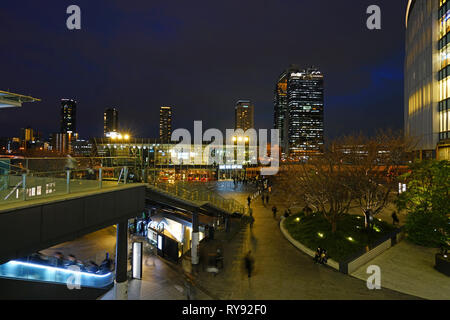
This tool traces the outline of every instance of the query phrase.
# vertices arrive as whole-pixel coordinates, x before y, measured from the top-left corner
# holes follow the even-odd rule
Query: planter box
[[[315,251],[312,250],[308,248],[293,238],[291,236],[284,226],[285,219],[283,219],[280,224],[280,227],[281,231],[287,240],[292,244],[298,249],[313,258],[315,257]],[[327,264],[329,266],[339,271],[340,267],[339,263],[331,259],[328,259]]]
[[[435,268],[440,272],[448,276],[450,276],[450,259],[447,257],[446,259],[443,255],[439,254],[436,254],[436,263]]]
[[[331,259],[329,259],[327,264],[331,267],[345,274],[351,274],[359,268],[364,265],[396,244],[403,239],[403,233],[402,229],[400,229],[391,234],[385,237],[376,243],[369,251],[360,253],[351,258],[346,261],[342,262],[337,262]],[[284,226],[285,219],[283,219],[280,224],[281,231],[287,240],[293,244],[298,249],[312,257],[316,256],[314,251],[308,248],[293,238],[289,233]]]

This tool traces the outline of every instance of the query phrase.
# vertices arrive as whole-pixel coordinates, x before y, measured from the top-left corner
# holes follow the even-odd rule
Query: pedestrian
[[[275,218],[277,217],[277,208],[275,205],[272,209],[274,219]]]
[[[248,207],[252,206],[251,205],[251,201],[252,201],[250,196],[249,195],[247,199],[248,203]]]
[[[398,217],[396,211],[393,211],[392,215],[393,223],[394,226],[399,224],[400,222]]]
[[[185,273],[185,281],[184,281],[186,296],[187,300],[194,300],[195,298],[195,288],[193,284],[193,277],[189,274]]]
[[[316,251],[315,255],[314,260],[315,263],[319,263],[322,252],[322,249],[319,247]]]
[[[266,203],[269,204],[269,194],[267,194],[266,197]],[[269,191],[269,193],[270,193],[270,192]]]
[[[216,260],[216,268],[221,269],[225,268],[224,267],[224,258],[222,253],[220,249],[221,248],[217,249]]]
[[[250,250],[245,257],[244,260],[245,266],[248,276],[248,278],[251,278],[252,273],[254,266],[254,260],[251,254],[253,253]]]

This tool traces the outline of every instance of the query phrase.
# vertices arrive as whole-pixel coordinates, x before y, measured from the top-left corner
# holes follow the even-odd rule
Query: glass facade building
[[[405,72],[405,106],[404,111],[405,133],[417,140],[416,152],[419,158],[428,158],[449,159],[449,147],[450,130],[449,123],[450,77],[450,2],[443,0],[409,0],[406,17],[406,49]]]
[[[172,131],[172,107],[161,107],[160,110],[160,140],[165,143],[167,143],[171,141]]]
[[[282,74],[277,82],[275,94],[275,111],[274,122],[275,128],[280,130],[281,144],[284,155],[292,159],[304,158],[316,154],[323,152],[324,142],[324,97],[323,74],[318,70],[313,68],[301,70],[292,66]]]
[[[104,115],[104,132],[105,136],[109,133],[113,132],[117,132],[119,131],[119,127],[118,110],[115,108],[109,108],[105,110]]]
[[[76,101],[69,99],[62,99],[61,102],[61,128],[60,133],[67,134],[75,134],[76,132],[76,111],[77,105]]]
[[[246,131],[250,129],[254,129],[254,105],[248,100],[240,100],[236,103],[235,110],[235,129],[241,129],[244,131]]]

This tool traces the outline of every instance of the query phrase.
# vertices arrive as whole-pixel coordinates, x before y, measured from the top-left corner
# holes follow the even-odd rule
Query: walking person
[[[249,195],[247,199],[248,203],[248,207],[252,206],[251,205],[251,202],[252,200],[250,196]]]
[[[277,215],[277,208],[275,205],[272,209],[274,219],[276,219]]]
[[[394,226],[399,225],[400,222],[398,217],[396,211],[393,211],[392,216],[391,216],[393,220],[393,224]]]
[[[254,266],[254,260],[251,254],[252,254],[252,251],[249,251],[245,257],[244,260],[245,266],[248,276],[248,278],[251,278]]]
[[[266,203],[269,204],[269,194],[267,194],[266,197]]]
[[[193,284],[193,279],[192,275],[185,273],[184,282],[186,296],[187,300],[195,300],[195,288]]]

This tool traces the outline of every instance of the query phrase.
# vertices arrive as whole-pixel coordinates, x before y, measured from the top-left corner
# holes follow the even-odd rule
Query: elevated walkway
[[[246,208],[238,202],[233,199],[227,199],[208,190],[198,190],[194,189],[190,190],[184,186],[176,184],[161,183],[159,184],[148,184],[146,192],[147,201],[171,207],[171,208],[182,211],[197,212],[209,215],[231,215],[235,214],[246,215]]]
[[[70,194],[61,194],[45,198],[38,198],[26,201],[0,202],[0,256],[0,264],[52,246],[57,244],[75,239],[83,235],[93,232],[140,215],[145,208],[145,184],[133,184],[117,185],[106,188],[89,190]]]

